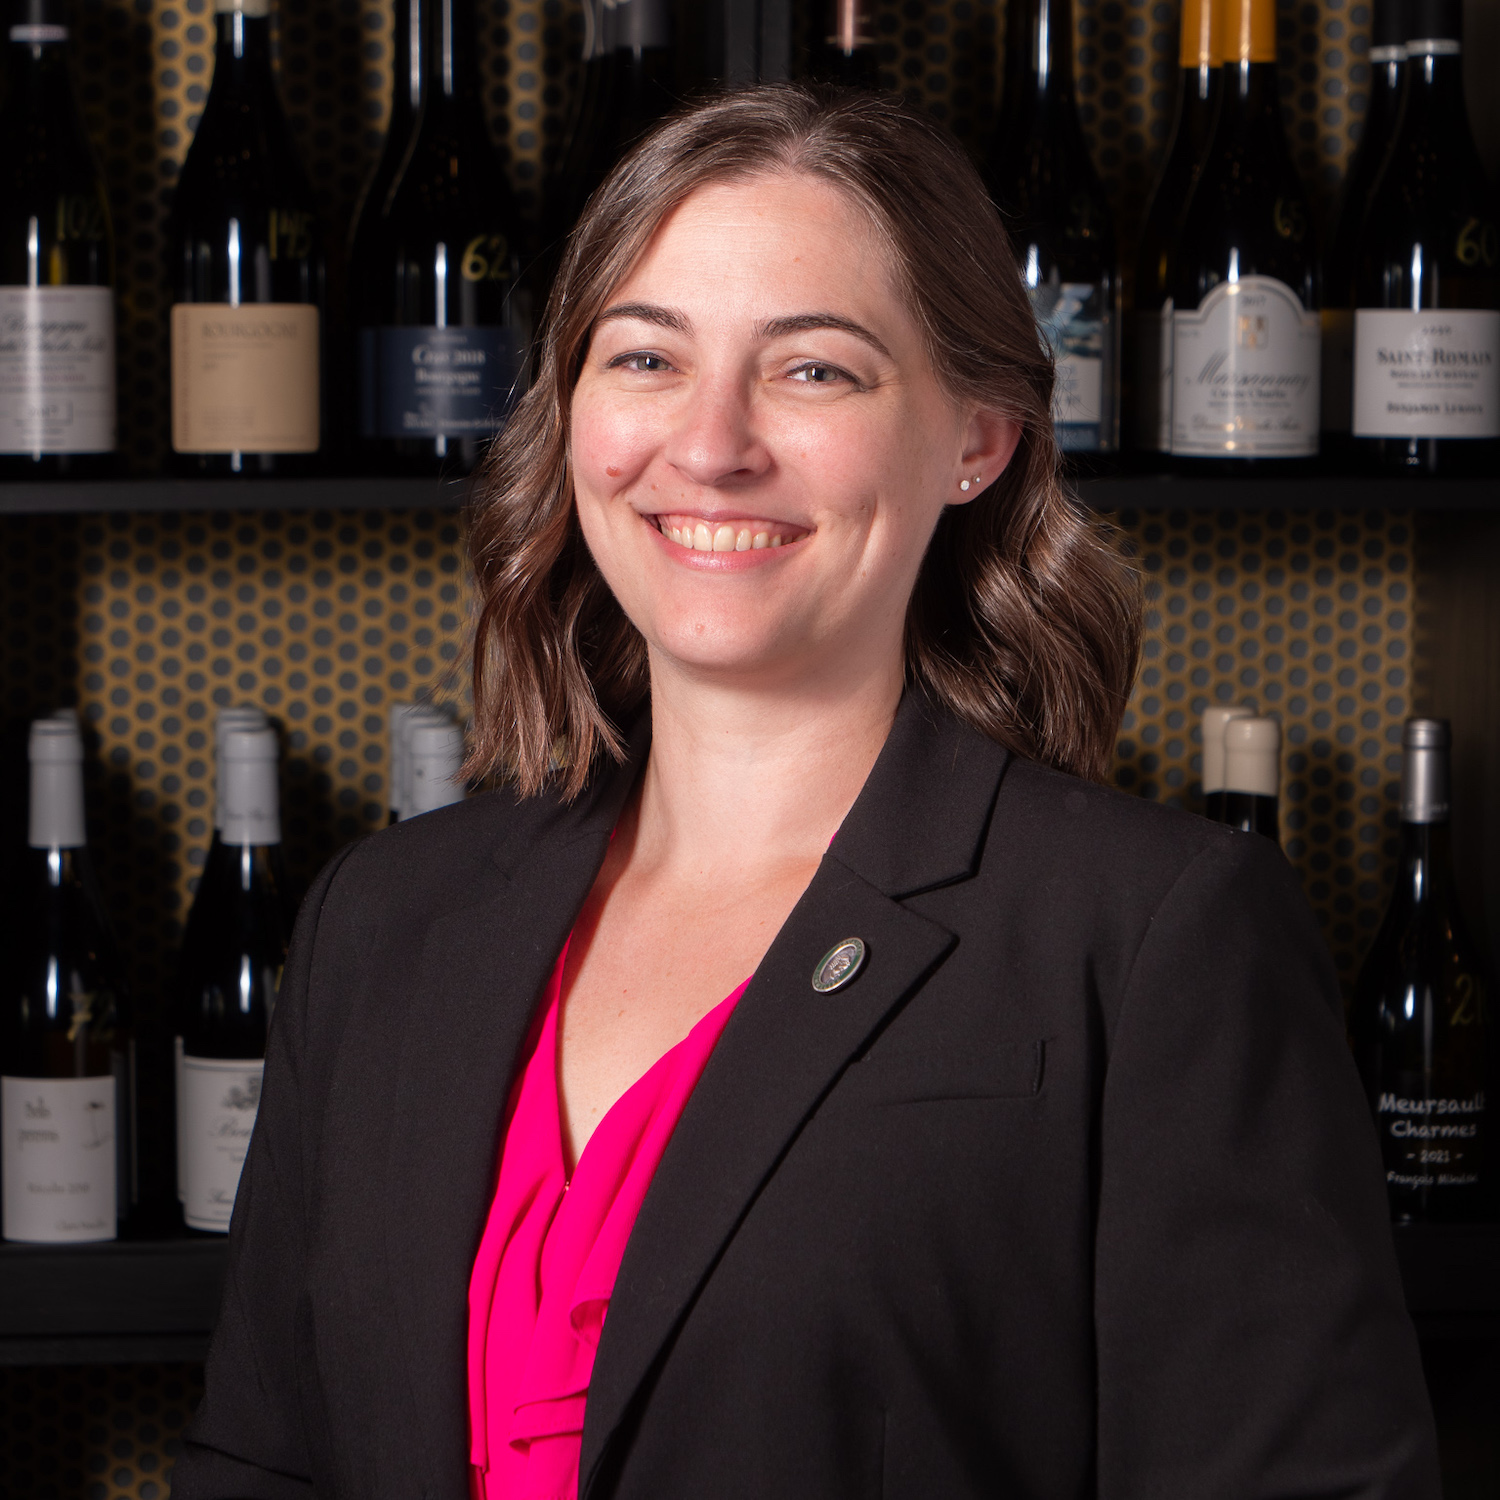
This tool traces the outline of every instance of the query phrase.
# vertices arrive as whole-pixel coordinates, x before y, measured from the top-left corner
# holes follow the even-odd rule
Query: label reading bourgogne
[[[1219,282],[1194,311],[1175,310],[1173,317],[1172,453],[1190,456],[1301,457],[1317,453],[1320,415],[1320,317],[1306,310],[1294,290],[1273,277],[1249,276],[1234,282]]]
[[[264,1064],[262,1059],[215,1059],[185,1055],[177,1038],[177,1083],[179,1194],[187,1224],[202,1230],[227,1230],[258,1110]]]
[[[1480,1184],[1483,1161],[1485,1094],[1481,1091],[1468,1099],[1428,1099],[1409,1097],[1390,1091],[1379,1094],[1376,1110],[1389,1186],[1399,1190],[1474,1188]]]

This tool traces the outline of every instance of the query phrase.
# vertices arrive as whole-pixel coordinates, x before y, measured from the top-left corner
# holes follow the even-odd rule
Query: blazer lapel
[[[473,1261],[494,1190],[502,1122],[517,1059],[543,985],[601,864],[614,823],[644,760],[650,723],[642,721],[625,765],[601,776],[592,793],[570,808],[542,796],[522,805],[506,824],[506,847],[494,850],[491,874],[472,905],[433,920],[424,945],[417,993],[423,998],[401,1047],[385,1176],[385,1202],[402,1205],[400,1213],[382,1213],[387,1266],[412,1426],[414,1469],[427,1478],[420,1493],[457,1499],[468,1494],[467,1291]]]
[[[581,1461],[581,1495],[590,1496],[612,1439],[624,1424],[631,1403],[721,1251],[803,1123],[866,1041],[946,956],[956,940],[950,932],[903,907],[898,898],[966,877],[976,867],[1007,753],[908,692],[879,760],[818,872],[774,942],[732,1015],[673,1135],[637,1218],[617,1280],[589,1388]],[[868,950],[862,969],[845,987],[822,995],[812,990],[812,973],[827,950],[849,937],[863,938]]]

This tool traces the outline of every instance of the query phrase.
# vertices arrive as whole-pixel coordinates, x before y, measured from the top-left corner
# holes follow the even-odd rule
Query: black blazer
[[[1000,1496],[1118,1500],[1438,1496],[1434,1444],[1413,1331],[1402,1306],[1373,1131],[1345,1045],[1332,966],[1292,873],[1273,844],[1023,762],[908,694],[867,786],[731,1017],[659,1167],[625,1254],[592,1377],[582,1446],[581,1495],[639,1500]],[[201,1406],[174,1477],[174,1496],[461,1500],[467,1495],[466,1290],[496,1176],[500,1126],[519,1045],[646,751],[643,731],[628,762],[574,806],[495,793],[403,823],[347,850],[323,873],[303,907],[271,1037],[263,1100],[234,1215],[227,1286]],[[869,945],[864,967],[844,989],[815,994],[810,979],[824,952],[852,935]]]

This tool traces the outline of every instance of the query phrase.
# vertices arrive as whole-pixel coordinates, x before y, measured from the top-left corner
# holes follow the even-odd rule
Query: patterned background
[[[387,701],[437,686],[460,651],[467,606],[459,519],[451,514],[234,514],[0,519],[0,757],[13,787],[27,718],[75,701],[95,736],[89,798],[105,883],[147,1019],[158,1012],[175,940],[209,836],[211,715],[222,702],[259,701],[283,727],[286,830],[293,875],[304,880],[337,844],[384,821]],[[1119,518],[1145,576],[1149,606],[1145,659],[1116,760],[1118,784],[1140,794],[1197,805],[1197,716],[1208,701],[1247,701],[1281,716],[1287,733],[1283,831],[1347,979],[1383,903],[1391,850],[1400,720],[1410,711],[1414,572],[1411,516],[1371,514],[1141,514]],[[164,453],[167,400],[162,221],[211,76],[212,0],[76,0],[76,70],[89,127],[109,178],[119,251],[121,427],[134,471],[152,473]],[[200,1373],[190,1366],[0,1370],[0,1493],[36,1500],[158,1500]],[[281,0],[281,84],[294,128],[338,239],[381,140],[389,65],[389,12],[370,0]],[[1164,0],[1076,0],[1080,97],[1086,129],[1120,215],[1125,265],[1166,134],[1176,67],[1176,6]],[[525,201],[532,208],[576,79],[577,10],[572,0],[479,0],[490,123]],[[925,101],[973,150],[982,150],[995,117],[1004,13],[995,0],[877,0],[876,21],[887,82]],[[1363,112],[1369,6],[1325,0],[1280,7],[1281,55],[1291,141],[1308,179],[1335,186]],[[158,1110],[143,1121],[146,1147],[165,1163],[165,1121]],[[14,843],[20,808],[0,807],[0,835]]]

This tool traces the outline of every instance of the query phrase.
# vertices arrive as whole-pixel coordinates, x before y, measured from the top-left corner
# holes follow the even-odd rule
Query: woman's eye
[[[634,352],[615,357],[609,364],[610,368],[625,369],[641,373],[660,373],[671,369],[670,363],[663,356],[645,352]]]
[[[797,367],[789,372],[790,378],[814,385],[829,385],[849,380],[848,374],[838,368],[830,365],[812,362]]]

